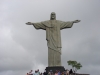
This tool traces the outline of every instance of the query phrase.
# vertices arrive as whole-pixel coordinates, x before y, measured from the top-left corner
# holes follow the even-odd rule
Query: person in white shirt
[[[66,75],[69,75],[69,70],[67,68],[66,72]]]

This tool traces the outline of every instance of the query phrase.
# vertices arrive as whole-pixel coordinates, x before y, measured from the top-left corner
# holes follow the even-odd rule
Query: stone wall
[[[71,75],[91,75],[89,74],[81,74],[78,73],[74,74]]]

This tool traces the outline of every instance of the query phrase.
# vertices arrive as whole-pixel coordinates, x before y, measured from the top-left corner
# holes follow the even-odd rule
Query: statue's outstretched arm
[[[80,22],[80,20],[76,20],[74,21],[62,22],[61,23],[60,27],[61,31],[62,29],[71,28],[72,27],[74,23],[76,23]]]
[[[29,25],[33,25],[33,23],[32,22],[28,22],[25,24]]]
[[[73,21],[73,23],[77,23],[81,21],[82,20],[77,20]]]
[[[46,30],[46,29],[45,25],[41,22],[35,23],[29,22],[25,23],[28,25],[32,25],[37,29],[41,29]]]

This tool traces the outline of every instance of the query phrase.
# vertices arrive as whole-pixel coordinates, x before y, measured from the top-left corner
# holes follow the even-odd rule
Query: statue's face
[[[51,18],[53,21],[56,17],[55,13],[53,11],[51,14]]]

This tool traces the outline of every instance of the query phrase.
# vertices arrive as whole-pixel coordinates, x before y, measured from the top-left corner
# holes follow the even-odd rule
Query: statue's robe
[[[61,47],[62,49],[61,42],[61,34],[60,30],[67,28],[71,28],[73,24],[73,22],[65,22],[57,20],[47,20],[49,21],[45,21],[38,23],[33,23],[33,26],[37,29],[41,29],[46,30],[46,37],[48,49],[48,66],[61,66]]]

